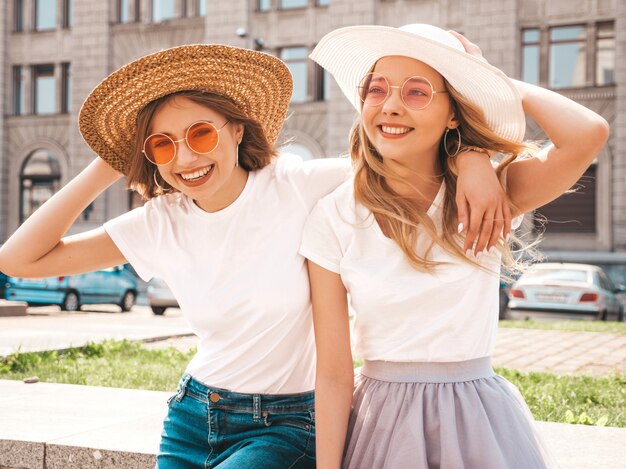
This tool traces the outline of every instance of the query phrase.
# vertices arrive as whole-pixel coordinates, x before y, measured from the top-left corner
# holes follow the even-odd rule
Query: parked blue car
[[[135,303],[137,296],[137,279],[133,272],[129,269],[128,265],[124,265],[83,274],[32,279],[9,277],[6,283],[5,296],[6,300],[23,301],[31,305],[59,305],[63,311],[78,311],[82,305],[91,304],[117,304],[125,312],[130,310]]]

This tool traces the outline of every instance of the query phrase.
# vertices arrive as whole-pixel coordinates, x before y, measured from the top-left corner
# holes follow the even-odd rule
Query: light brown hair
[[[433,246],[437,245],[453,256],[463,261],[483,268],[480,264],[466,256],[462,249],[463,242],[457,231],[457,208],[455,200],[456,195],[457,171],[454,158],[450,158],[445,152],[443,135],[439,145],[438,163],[442,170],[445,187],[441,233],[438,232],[431,218],[412,201],[402,196],[392,189],[387,181],[407,182],[383,163],[383,159],[366,135],[361,119],[357,119],[350,135],[350,153],[355,170],[354,183],[355,200],[373,213],[388,237],[397,243],[412,266],[419,271],[431,271],[442,263],[429,260],[428,256]],[[459,127],[463,147],[474,146],[505,155],[496,170],[501,183],[505,183],[506,167],[517,158],[531,151],[533,147],[502,138],[490,129],[482,111],[478,107],[458,93],[448,82],[444,80]],[[514,257],[508,244],[501,239],[497,247],[501,251],[504,265],[510,274],[522,267]],[[415,250],[418,235],[423,229],[432,241],[426,252],[418,254]],[[452,154],[457,150],[458,142],[457,138],[448,138],[448,152]],[[524,241],[513,238],[518,245],[524,245]],[[530,250],[532,246],[523,246],[524,249]]]
[[[137,130],[127,178],[128,187],[140,193],[145,200],[176,190],[163,181],[157,171],[156,177],[154,171],[158,168],[146,159],[142,152],[144,140],[149,136],[151,122],[156,112],[167,102],[175,96],[181,96],[221,114],[231,123],[237,125],[241,124],[244,128],[242,140],[239,146],[239,166],[248,171],[253,171],[264,167],[271,163],[277,154],[276,150],[270,145],[260,124],[247,116],[228,98],[221,95],[199,91],[189,90],[175,93],[165,96],[149,103],[139,112],[137,122]],[[155,177],[160,180],[161,190],[154,181]]]

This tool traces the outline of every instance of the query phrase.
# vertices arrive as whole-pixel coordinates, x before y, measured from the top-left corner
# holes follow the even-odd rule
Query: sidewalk
[[[604,376],[610,373],[626,373],[626,335],[594,332],[571,332],[525,329],[500,328],[493,358],[494,366],[525,371],[539,371],[560,374],[587,374],[593,376]],[[196,336],[188,336],[147,343],[143,346],[152,349],[174,347],[185,353],[196,344]]]
[[[49,469],[85,469],[89,468],[124,469],[153,469],[160,436],[161,424],[166,412],[166,401],[170,394],[161,392],[43,383],[27,384],[17,381],[0,380],[0,468]],[[563,469],[626,468],[626,429],[538,422],[538,428],[550,450]]]
[[[626,373],[626,334],[617,334],[594,332],[569,332],[545,330],[499,328],[498,337],[493,357],[494,366],[525,371],[539,371],[557,374],[587,374],[593,376],[604,376],[611,373]]]
[[[149,391],[43,383],[27,384],[17,381],[0,380],[0,468],[41,469],[83,469],[88,468],[153,469],[169,393]],[[493,365],[528,371],[601,375],[626,372],[626,335],[588,332],[569,332],[504,328],[499,331]],[[626,429],[538,422],[538,427],[553,455],[564,469],[626,468]],[[189,331],[175,317],[156,326],[146,328],[133,318],[123,318],[123,329],[133,338],[149,339],[166,335],[164,329],[182,334]],[[53,344],[76,345],[78,340],[117,336],[118,332],[97,326],[87,315],[79,322],[84,325],[80,333],[63,337],[61,333],[53,334]],[[0,338],[26,343],[49,332],[42,318],[37,318],[38,326],[34,331],[31,327],[0,331]],[[186,336],[146,343],[147,348],[175,347],[184,351],[196,345],[196,337]],[[20,325],[25,327],[24,318],[17,318]]]

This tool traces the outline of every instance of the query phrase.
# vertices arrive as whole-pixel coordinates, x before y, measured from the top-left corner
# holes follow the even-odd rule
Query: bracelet
[[[481,147],[475,146],[464,146],[459,152],[459,153],[468,151],[472,151],[480,153],[484,153],[490,157],[490,152],[486,149]]]

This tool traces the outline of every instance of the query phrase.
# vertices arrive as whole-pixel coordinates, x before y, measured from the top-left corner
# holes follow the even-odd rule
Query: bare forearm
[[[352,400],[353,386],[353,379],[335,380],[322,378],[318,376],[315,393],[316,425],[316,457],[318,469],[339,469],[341,465]]]
[[[552,143],[557,148],[567,147],[581,149],[588,149],[591,154],[590,161],[605,144],[605,136],[608,131],[608,124],[603,118],[593,111],[555,92],[520,81],[514,80],[516,85],[522,96],[524,112],[529,116],[542,128]]]
[[[33,264],[45,256],[57,246],[63,236],[86,207],[99,195],[122,176],[99,158],[91,163],[77,176],[46,202],[22,224],[18,230],[10,237],[0,250],[0,270],[10,273],[16,269],[27,269],[29,264]]]
[[[514,205],[523,213],[530,211],[547,203],[559,196],[576,182],[597,156],[608,139],[609,127],[607,123],[601,116],[579,104],[557,93],[529,84],[517,81],[516,85],[522,95],[524,111],[543,129],[552,144],[538,152],[533,158],[518,160],[510,165],[507,176],[507,185],[509,194]]]

